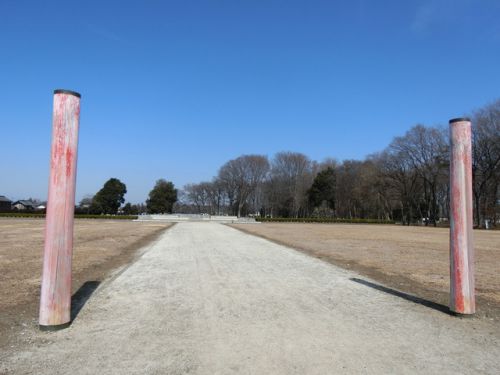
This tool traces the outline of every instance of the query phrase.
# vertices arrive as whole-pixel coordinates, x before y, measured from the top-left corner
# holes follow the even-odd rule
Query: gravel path
[[[359,276],[290,249],[244,233],[220,224],[208,223],[180,223],[168,231],[136,262],[97,290],[69,329],[55,333],[34,333],[34,344],[24,352],[17,353],[0,366],[0,373],[27,374],[327,374],[483,373],[500,374],[500,328],[487,321],[475,319],[460,319],[350,280]]]

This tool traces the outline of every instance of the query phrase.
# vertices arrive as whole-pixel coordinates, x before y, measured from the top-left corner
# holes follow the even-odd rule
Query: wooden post
[[[39,321],[40,329],[45,330],[58,330],[70,325],[72,266],[73,229],[74,216],[77,154],[80,107],[80,94],[66,90],[55,90],[53,101],[53,121],[48,198],[45,227],[45,240]]]
[[[450,288],[450,310],[458,314],[463,314],[467,315],[475,313],[474,257],[473,242],[472,179],[472,157],[471,134],[471,121],[465,118],[450,119],[450,140],[451,144],[450,167],[450,275],[451,279]]]

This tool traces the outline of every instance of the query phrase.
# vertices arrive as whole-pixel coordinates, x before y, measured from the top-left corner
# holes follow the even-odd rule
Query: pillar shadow
[[[393,289],[358,278],[350,278],[350,280],[377,290],[406,300],[438,311],[450,315],[455,315],[447,306],[412,295]]]
[[[85,304],[101,283],[100,281],[86,281],[73,295],[71,301],[71,322],[73,322]]]

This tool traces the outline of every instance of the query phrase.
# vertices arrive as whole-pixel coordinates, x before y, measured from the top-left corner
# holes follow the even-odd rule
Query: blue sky
[[[287,150],[302,152],[319,161],[325,158],[358,159],[384,148],[395,137],[419,122],[428,125],[446,124],[449,118],[460,116],[500,98],[500,2],[496,0],[380,1],[209,0],[203,1],[40,1],[0,0],[0,127],[2,131],[0,193],[14,199],[33,197],[45,199],[47,192],[53,89],[64,88],[82,93],[77,190],[77,200],[100,189],[108,178],[117,177],[128,185],[127,201],[142,202],[158,178],[170,179],[178,188],[187,183],[210,179],[223,163],[242,154],[255,153],[270,155]]]

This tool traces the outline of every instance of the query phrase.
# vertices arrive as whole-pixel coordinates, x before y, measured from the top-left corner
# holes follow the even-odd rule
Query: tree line
[[[270,158],[264,155],[243,155],[225,163],[212,180],[186,185],[180,193],[181,199],[175,206],[175,211],[189,213],[205,213],[213,215],[258,215],[266,217],[325,217],[394,220],[409,225],[417,222],[433,225],[449,217],[449,136],[447,127],[419,125],[414,126],[403,135],[395,137],[385,149],[360,160],[345,160],[338,163],[334,158],[318,162],[299,152],[279,152]],[[484,226],[486,219],[494,225],[499,221],[500,179],[500,100],[473,113],[471,117],[473,126],[473,182],[474,218],[476,226]]]
[[[87,196],[81,200],[75,211],[80,214],[109,214],[114,215],[119,214],[132,215],[136,215],[140,213],[148,213],[157,214],[172,213],[173,207],[177,199],[177,190],[172,182],[161,179],[157,180],[155,185],[150,192],[145,204],[132,204],[128,202],[124,205],[125,200],[124,197],[127,191],[126,186],[123,182],[116,178],[110,178],[96,194],[92,196]]]

